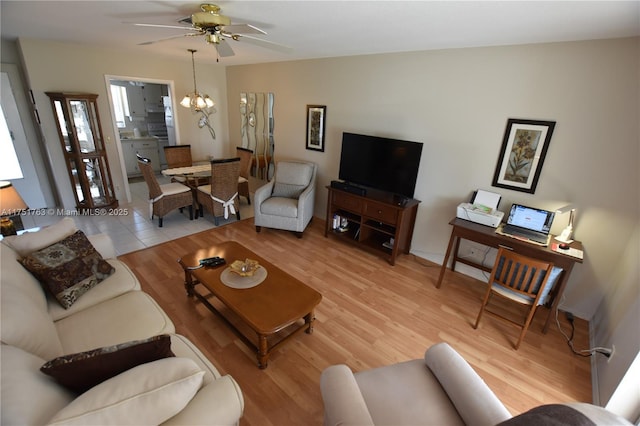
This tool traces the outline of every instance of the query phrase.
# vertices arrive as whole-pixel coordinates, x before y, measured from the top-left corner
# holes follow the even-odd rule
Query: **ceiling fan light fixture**
[[[195,68],[194,53],[197,51],[193,49],[188,49],[192,56],[192,64],[194,84],[194,88],[193,92],[188,94],[181,100],[180,105],[186,108],[191,108],[194,112],[198,112],[205,109],[212,108],[215,104],[213,100],[209,96],[205,94],[204,95],[197,91]]]
[[[193,25],[200,28],[209,28],[219,26],[231,25],[231,19],[224,15],[219,15],[220,7],[213,4],[200,4],[201,12],[197,12],[191,15],[191,20]]]
[[[210,44],[218,44],[221,42],[221,38],[219,34],[215,33],[209,32],[206,35],[206,42]]]

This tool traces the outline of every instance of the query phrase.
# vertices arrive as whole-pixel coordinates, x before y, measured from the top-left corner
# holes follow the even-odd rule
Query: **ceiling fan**
[[[145,23],[135,23],[136,26],[149,27],[170,28],[190,31],[190,33],[178,35],[157,40],[140,43],[140,45],[147,45],[167,40],[188,36],[204,36],[207,43],[214,45],[220,57],[229,57],[235,54],[228,42],[230,40],[245,42],[285,53],[289,53],[292,49],[287,46],[251,36],[246,34],[257,34],[266,35],[266,32],[250,24],[232,24],[230,18],[220,13],[220,7],[214,4],[200,4],[201,11],[196,12],[189,16],[179,19],[178,22],[186,25],[169,25]]]

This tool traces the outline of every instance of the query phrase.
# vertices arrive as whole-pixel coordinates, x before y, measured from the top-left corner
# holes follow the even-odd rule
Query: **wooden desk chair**
[[[189,167],[193,165],[191,149],[191,145],[185,145],[165,146],[164,149],[165,156],[168,168]],[[205,185],[209,183],[209,178],[205,177],[172,176],[171,181],[174,182],[179,182],[194,188],[201,185]]]
[[[249,188],[249,177],[252,163],[253,151],[249,149],[241,147],[236,147],[236,156],[240,158],[240,176],[238,180],[238,195],[246,198],[249,205],[251,204]]]
[[[553,268],[553,263],[541,261],[527,257],[501,247],[498,251],[488,284],[486,293],[473,328],[477,328],[484,311],[517,325],[522,328],[520,335],[515,345],[515,349],[518,349],[534,316],[537,306],[544,303],[549,290],[547,286],[553,283],[550,279]],[[513,312],[502,309],[498,312],[486,309],[490,298],[494,294],[499,295],[505,300],[529,307],[524,322],[514,320]]]
[[[183,207],[189,207],[189,219],[193,221],[193,196],[191,188],[180,183],[174,182],[160,185],[158,182],[150,160],[137,154],[138,165],[148,186],[149,196],[150,219],[153,220],[154,215],[159,217],[159,227],[163,227],[163,217],[172,210],[178,209],[182,210]]]
[[[217,227],[221,216],[227,219],[230,213],[235,214],[238,220],[240,220],[240,215],[238,195],[238,180],[240,173],[240,158],[236,158],[215,160],[211,160],[211,183],[207,185],[198,186],[196,192],[196,197],[199,207],[199,215],[203,217],[203,208],[210,212],[214,217],[214,222]]]

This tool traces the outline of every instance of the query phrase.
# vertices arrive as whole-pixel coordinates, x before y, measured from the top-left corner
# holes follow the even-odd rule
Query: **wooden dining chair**
[[[189,167],[193,165],[191,147],[188,143],[187,145],[181,145],[165,146],[164,149],[165,156],[168,168]],[[209,183],[209,177],[172,176],[171,181],[174,182],[179,182],[194,188],[201,185],[205,185]]]
[[[502,246],[498,251],[483,301],[475,323],[473,327],[477,328],[482,316],[485,311],[522,328],[514,349],[518,349],[534,316],[537,307],[545,302],[546,297],[550,290],[548,286],[552,284],[551,276],[553,269],[553,263],[541,261],[524,256]],[[492,295],[497,295],[509,303],[516,302],[518,306],[528,306],[524,321],[518,321],[513,311],[501,306],[501,310],[488,310],[487,306]]]
[[[159,227],[163,227],[163,217],[172,210],[188,207],[190,220],[193,220],[193,196],[191,188],[178,182],[174,182],[162,185],[158,182],[150,160],[137,154],[138,166],[142,173],[148,187],[149,195],[148,195],[150,214],[150,220],[155,216],[159,217]]]
[[[199,208],[197,213],[202,217],[204,208],[214,216],[214,224],[218,226],[220,217],[228,218],[230,214],[235,214],[237,219],[240,220],[240,213],[238,195],[238,178],[240,174],[240,158],[236,158],[213,160],[211,162],[211,183],[197,187],[196,193],[196,197]]]
[[[240,158],[240,176],[238,180],[238,195],[246,198],[249,205],[251,204],[249,188],[249,177],[252,163],[253,151],[249,149],[241,147],[236,147],[236,156]]]

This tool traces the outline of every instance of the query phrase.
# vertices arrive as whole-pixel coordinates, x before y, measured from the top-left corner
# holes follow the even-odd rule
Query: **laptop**
[[[549,233],[555,216],[555,212],[530,207],[518,204],[513,204],[509,213],[506,224],[499,230],[502,234],[516,238],[523,239],[545,246],[549,244],[550,237]]]

